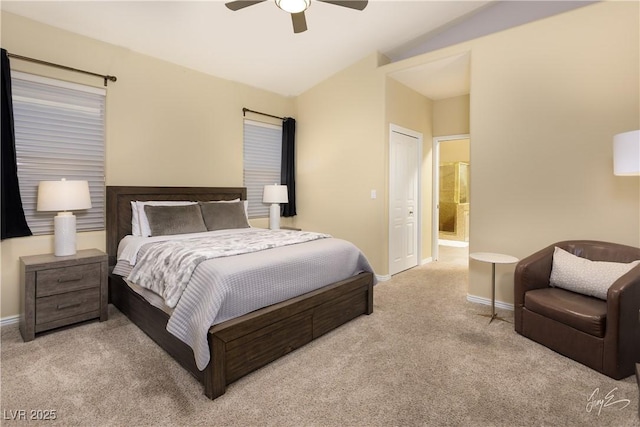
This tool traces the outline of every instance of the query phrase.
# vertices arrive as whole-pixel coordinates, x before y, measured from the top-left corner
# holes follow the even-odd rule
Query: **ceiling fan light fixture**
[[[292,13],[300,13],[306,10],[310,5],[310,0],[275,0],[276,5],[281,9],[287,12]]]

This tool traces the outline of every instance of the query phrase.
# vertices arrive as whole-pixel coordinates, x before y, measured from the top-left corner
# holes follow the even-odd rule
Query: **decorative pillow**
[[[618,279],[640,263],[640,259],[629,263],[623,263],[599,261],[593,261],[580,257],[574,255],[560,248],[555,247],[553,258],[552,269],[550,279],[551,286],[559,287],[568,290],[606,300],[609,287]]]
[[[224,200],[205,202],[200,202],[203,203],[234,203],[239,202],[241,201],[240,197],[232,200]],[[248,215],[248,200],[245,200],[241,202],[245,203],[244,204],[245,215],[247,219],[247,221],[249,220]],[[251,225],[248,226],[251,227]]]
[[[239,202],[223,203],[214,202],[204,203],[199,203],[207,230],[211,231],[225,229],[250,228],[246,215],[244,202],[238,201]]]
[[[151,232],[147,216],[145,212],[144,207],[148,205],[153,206],[175,206],[194,205],[198,202],[188,201],[137,201],[132,203],[132,234],[135,236],[140,236],[147,237],[151,236]],[[136,218],[137,220],[137,226],[136,223]]]
[[[207,230],[203,220],[200,208],[196,203],[192,205],[178,206],[156,206],[148,205],[144,207],[151,231],[151,236],[182,234],[201,232],[206,232]]]

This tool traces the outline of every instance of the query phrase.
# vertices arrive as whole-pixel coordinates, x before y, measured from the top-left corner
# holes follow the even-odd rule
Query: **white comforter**
[[[365,271],[373,272],[372,268],[360,250],[348,241],[328,237],[237,255],[211,258],[198,263],[181,295],[169,320],[167,330],[193,348],[197,367],[204,370],[209,361],[207,333],[210,326],[245,314],[260,308],[292,298]],[[119,249],[119,262],[130,263],[132,259],[143,261],[148,251],[153,251],[154,244],[144,244],[144,238],[128,239],[129,247]],[[244,229],[233,236],[250,235],[266,230],[254,229]],[[182,239],[188,239],[194,235],[183,235]],[[212,233],[225,235],[229,231]],[[177,240],[172,237],[164,240]],[[133,251],[132,245],[138,247]]]

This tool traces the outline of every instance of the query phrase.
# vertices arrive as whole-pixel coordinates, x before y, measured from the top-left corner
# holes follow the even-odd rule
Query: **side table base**
[[[497,320],[503,321],[508,323],[512,323],[512,322],[504,318],[497,315],[497,313],[491,314],[478,313],[476,314],[484,317],[488,317],[490,318],[489,323],[490,324],[494,319]]]

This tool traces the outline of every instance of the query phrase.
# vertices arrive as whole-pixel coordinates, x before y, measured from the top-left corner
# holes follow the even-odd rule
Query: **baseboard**
[[[428,257],[428,258],[422,260],[420,264],[421,265],[423,265],[433,262],[433,258],[432,257]]]
[[[470,242],[464,241],[448,240],[444,239],[439,239],[438,241],[439,245],[445,246],[458,247],[468,247]]]
[[[0,327],[8,326],[11,325],[19,323],[19,315],[13,315],[15,316],[11,316],[0,319]]]
[[[380,275],[376,274],[375,276],[378,282],[382,282],[387,281],[391,279],[391,275]]]
[[[468,294],[467,295],[467,301],[474,303],[477,303],[491,306],[491,299]],[[497,308],[504,309],[512,311],[515,309],[513,304],[495,300],[495,307]]]

